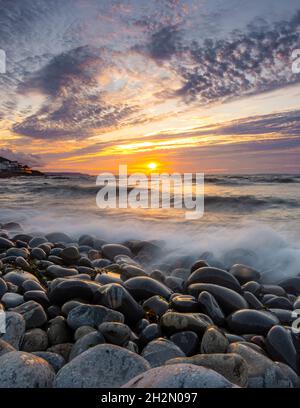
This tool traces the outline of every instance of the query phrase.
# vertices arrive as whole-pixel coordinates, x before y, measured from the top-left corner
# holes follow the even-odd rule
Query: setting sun
[[[147,164],[147,166],[150,170],[154,170],[158,167],[157,163],[153,162],[151,162]]]

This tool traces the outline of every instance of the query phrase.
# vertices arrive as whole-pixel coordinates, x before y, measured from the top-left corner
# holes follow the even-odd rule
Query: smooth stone
[[[61,307],[61,311],[64,316],[68,316],[69,312],[76,307],[84,304],[85,303],[77,300],[71,300],[67,302]]]
[[[36,351],[38,352],[33,352],[32,354],[45,360],[46,360],[56,373],[66,364],[65,359],[60,355],[55,353],[44,351]]]
[[[26,324],[26,329],[35,328],[43,326],[47,321],[47,316],[42,306],[36,302],[34,301],[28,301],[17,307],[13,309],[13,311],[20,314],[24,317]]]
[[[15,293],[10,293],[8,292],[2,296],[1,301],[7,310],[8,309],[13,308],[18,306],[24,303],[24,298],[22,295]]]
[[[134,328],[134,332],[138,334],[140,334],[145,328],[146,327],[151,324],[150,323],[149,320],[148,320],[144,318],[140,320],[139,320],[135,326]]]
[[[80,254],[78,248],[74,247],[76,246],[71,246],[62,250],[61,254],[60,252],[60,257],[63,259],[66,264],[72,264],[76,262],[80,259]]]
[[[271,294],[277,296],[285,296],[287,295],[286,292],[281,286],[277,285],[268,285],[262,284],[260,290],[262,294]]]
[[[86,351],[75,358],[61,369],[58,373],[55,382],[56,388],[118,388],[138,375],[150,369],[148,362],[143,358],[135,353],[133,353],[126,349],[113,345],[107,345],[98,345]]]
[[[93,277],[95,273],[95,270],[92,268],[85,266],[78,266],[77,269],[80,275],[84,274],[86,275],[86,279],[90,279],[92,275]]]
[[[183,313],[187,313],[200,312],[200,308],[199,304],[196,299],[192,296],[188,295],[178,295],[174,297],[172,297],[170,304],[170,308],[174,309],[175,311]]]
[[[31,269],[30,264],[22,257],[17,257],[15,260],[15,265],[26,271],[30,271]]]
[[[8,239],[5,238],[0,236],[0,251],[7,250],[14,247],[14,243]]]
[[[47,349],[48,345],[48,337],[45,331],[37,328],[38,329],[33,329],[26,332],[23,339],[22,344],[20,349],[23,351],[27,352],[44,351]]]
[[[12,346],[17,350],[19,350],[19,347],[23,338],[25,331],[25,321],[23,317],[23,316],[18,313],[12,312],[10,311],[5,313],[6,332],[1,334],[0,333],[0,338],[8,343]]]
[[[32,248],[38,247],[40,245],[44,243],[47,243],[48,242],[46,238],[44,237],[36,237],[32,238],[29,242],[29,246]]]
[[[192,331],[183,331],[174,334],[170,336],[170,340],[175,344],[183,351],[186,356],[191,356],[195,354],[196,354],[199,349],[199,339],[196,333]]]
[[[197,260],[191,267],[191,273],[192,273],[198,269],[201,268],[205,267],[209,267],[209,264],[204,260]]]
[[[81,246],[86,246],[93,247],[94,242],[95,238],[94,236],[87,234],[83,234],[85,235],[80,236],[78,240],[78,244]]]
[[[143,347],[150,342],[155,339],[161,337],[162,334],[159,325],[155,323],[151,323],[153,324],[148,324],[139,334],[139,343],[141,347]]]
[[[93,331],[79,338],[73,346],[70,353],[69,357],[69,361],[71,361],[82,353],[91,348],[97,346],[95,345],[103,344],[105,343],[105,339],[102,333],[101,333],[97,331]]]
[[[129,341],[127,346],[126,347],[128,350],[134,353],[138,353],[137,354],[139,353],[138,345],[132,341]]]
[[[125,287],[134,298],[139,301],[141,300],[145,300],[153,296],[158,295],[168,300],[173,292],[163,284],[149,277],[136,277],[130,279],[125,282]]]
[[[18,248],[14,247],[16,248],[11,248],[7,250],[6,255],[8,257],[21,257],[25,259],[27,259],[29,256],[29,251],[25,248]]]
[[[109,266],[111,263],[111,261],[107,259],[94,259],[96,260],[92,260],[92,266],[96,268],[103,268]]]
[[[54,318],[60,315],[62,315],[62,312],[60,307],[56,305],[52,305],[47,308],[47,314],[49,318],[50,319]]]
[[[120,277],[122,281],[125,281],[131,278],[139,276],[147,276],[146,272],[142,269],[136,266],[132,265],[124,265],[126,266],[122,266],[121,271]]]
[[[152,368],[156,367],[161,366],[168,360],[172,358],[181,357],[185,356],[184,352],[174,343],[171,341],[163,338],[159,338],[149,342],[143,350],[141,354],[149,363]]]
[[[151,278],[156,280],[162,283],[164,283],[165,279],[165,275],[162,271],[158,270],[153,270],[150,274],[150,276]]]
[[[229,342],[225,335],[219,331],[216,327],[208,327],[202,338],[201,345],[201,353],[209,354],[220,353],[226,353],[226,351],[229,345]]]
[[[91,333],[96,331],[96,329],[90,326],[81,326],[75,331],[74,336],[75,341],[79,340],[79,339],[87,334]]]
[[[208,326],[213,324],[209,317],[203,314],[199,313],[188,313],[168,312],[163,315],[160,320],[160,326],[163,332],[171,335],[172,334],[181,331],[192,331],[202,336],[206,330]]]
[[[181,280],[186,281],[189,277],[191,273],[189,269],[185,268],[175,268],[171,273],[171,277],[183,279]]]
[[[28,280],[32,280],[33,281],[38,282],[38,280],[33,274],[26,272],[17,271],[13,271],[8,273],[4,276],[4,280],[7,282],[9,282],[19,287],[21,287],[24,282]]]
[[[300,297],[296,298],[296,299],[293,304],[293,309],[300,309]]]
[[[31,257],[34,259],[41,260],[45,260],[47,256],[44,250],[40,248],[36,247],[37,248],[33,248],[31,252]]]
[[[106,322],[113,322],[113,321],[122,323],[124,322],[124,318],[123,314],[117,311],[109,309],[103,306],[95,305],[81,305],[72,309],[69,313],[67,319],[68,325],[74,330],[83,325],[88,325],[97,328],[101,323]]]
[[[216,300],[213,295],[206,291],[204,291],[199,294],[198,301],[198,302],[200,309],[200,311],[209,316],[216,325],[221,326],[221,327],[225,325],[226,320],[224,314]]]
[[[68,361],[70,353],[72,349],[73,345],[73,343],[64,343],[60,344],[57,344],[52,346],[47,349],[47,352],[49,352],[61,355],[63,357],[65,361]]]
[[[23,230],[20,224],[16,222],[9,222],[4,224],[3,223],[2,227],[4,230],[13,231],[21,231]]]
[[[77,298],[88,301],[92,300],[94,296],[94,293],[91,287],[87,282],[81,280],[69,279],[71,280],[66,280],[59,283],[54,288],[50,290],[49,297],[50,302],[53,304],[61,305],[72,299]]]
[[[167,302],[162,298],[160,296],[156,295],[146,300],[143,304],[143,308],[146,312],[151,311],[155,313],[156,315],[160,317],[162,315],[168,310],[169,306],[168,302]]]
[[[17,242],[15,241],[20,241],[24,242],[28,244],[31,239],[33,238],[32,236],[27,234],[22,233],[20,234],[15,235],[12,239],[12,241]]]
[[[61,266],[57,265],[52,265],[47,268],[47,274],[52,278],[60,278],[77,275],[78,273],[78,271],[76,269],[72,268],[65,268]]]
[[[225,333],[225,335],[228,340],[230,344],[236,342],[243,342],[247,341],[242,337],[234,334],[229,333]]]
[[[292,338],[291,332],[285,328],[277,325],[271,328],[267,335],[266,340],[266,348],[268,353],[273,360],[282,362],[286,364],[292,368],[299,376],[300,372],[300,360]]]
[[[54,246],[50,243],[45,244],[47,243],[39,245],[39,247],[38,248],[43,250],[46,256],[49,256],[52,248]],[[32,255],[32,250],[31,253]]]
[[[71,243],[72,241],[72,240],[67,234],[60,232],[54,232],[46,235],[47,240],[50,242],[55,243],[60,243],[58,242],[65,243]]]
[[[166,365],[169,366],[176,364],[191,364],[213,370],[218,373],[224,377],[230,382],[240,387],[247,387],[248,383],[248,367],[246,362],[240,355],[233,353],[217,353],[215,354],[198,354],[191,357],[178,358],[172,359],[166,362]]]
[[[243,309],[247,309],[248,305],[244,298],[238,293],[228,288],[213,284],[198,283],[188,286],[188,292],[194,296],[198,296],[201,292],[206,291],[213,295],[225,314],[230,314],[237,310]]]
[[[281,309],[288,310],[293,310],[293,305],[291,301],[288,298],[284,297],[274,297],[274,298],[267,300],[263,305],[269,308]]]
[[[128,343],[131,337],[131,329],[126,325],[122,323],[114,322],[104,322],[98,326],[98,330],[103,336],[106,342],[109,343],[125,347]]]
[[[204,267],[198,269],[191,274],[186,282],[186,286],[190,286],[192,284],[198,283],[202,283],[213,284],[228,288],[232,290],[237,292],[241,292],[241,288],[240,284],[236,278],[228,272],[224,270],[216,268],[210,267]]]
[[[235,312],[227,318],[227,322],[229,327],[234,333],[239,334],[250,334],[248,333],[266,335],[271,328],[279,323],[279,321],[275,315],[266,311],[261,311],[249,309],[246,309]]]
[[[180,388],[195,388],[199,389],[204,388],[232,388],[236,387],[221,375],[210,369],[192,364],[176,364],[154,368],[144,373],[137,376],[122,386],[122,388]]]
[[[16,349],[10,344],[2,339],[0,339],[0,357],[5,354],[12,351],[16,351]]]
[[[259,282],[252,281],[250,281],[248,282],[242,286],[242,290],[245,292],[250,292],[256,296],[259,296],[261,289],[261,284],[257,283]]]
[[[50,303],[47,294],[42,290],[32,290],[24,293],[24,301],[28,301],[32,300],[38,303],[44,308],[46,308],[50,306]]]
[[[54,371],[47,361],[29,353],[17,351],[7,353],[0,357],[0,388],[52,388],[55,376]]]
[[[248,266],[241,264],[236,264],[231,267],[229,272],[238,280],[241,285],[243,285],[248,282],[253,281],[259,281],[261,277],[260,273],[254,269]]]
[[[47,334],[49,339],[49,343],[52,345],[67,343],[71,341],[71,332],[66,320],[63,316],[57,316],[48,322]]]
[[[184,289],[184,280],[180,278],[171,276],[169,276],[165,278],[164,284],[173,291],[180,292],[182,292]]]
[[[53,266],[53,264],[58,265],[62,267],[63,267],[64,263],[62,259],[58,256],[53,255],[49,255],[48,260],[49,261],[40,261],[40,265],[42,262],[43,268],[44,269],[46,269],[50,266]],[[47,268],[46,268],[43,266],[47,263],[45,262],[51,262],[51,264],[47,266]]]
[[[294,278],[289,278],[282,280],[279,284],[286,292],[292,294],[296,296],[299,296],[300,294],[300,277],[292,277]]]
[[[112,261],[114,260],[115,256],[120,255],[126,255],[130,257],[130,259],[133,255],[130,249],[123,245],[119,244],[106,244],[101,247],[102,255],[106,258]]]
[[[295,320],[295,315],[294,317],[293,311],[281,309],[274,309],[272,308],[268,310],[277,317],[281,325],[291,325],[294,320]]]
[[[246,362],[248,366],[248,388],[293,388],[298,385],[298,377],[292,370],[289,372],[282,367],[282,363],[273,362],[273,361],[264,355],[256,351],[243,343],[236,342],[229,345],[227,352],[230,353],[235,353],[240,355]]]
[[[264,306],[257,298],[253,293],[246,291],[245,291],[243,295],[245,300],[246,300],[249,306],[249,308],[257,310],[263,310],[264,308]]]
[[[122,285],[113,283],[105,285],[97,290],[94,295],[94,303],[100,304],[105,306],[111,309],[121,312],[125,317],[126,323],[130,325],[135,324],[144,317],[144,310],[136,301],[131,295]]]
[[[101,283],[102,285],[111,284],[109,283],[114,283],[123,284],[123,281],[120,279],[116,277],[106,274],[99,274],[95,277],[95,281]]]
[[[92,268],[92,263],[90,259],[86,257],[81,257],[78,261],[78,265],[83,267]]]

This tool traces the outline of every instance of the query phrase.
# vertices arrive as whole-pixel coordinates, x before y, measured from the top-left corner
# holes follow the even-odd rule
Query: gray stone
[[[46,332],[38,328],[27,331],[25,334],[22,342],[21,349],[23,351],[28,352],[43,351],[47,349],[48,345],[48,337],[46,333]]]
[[[9,293],[5,293],[2,298],[1,301],[4,305],[6,309],[8,309],[16,307],[24,303],[24,299],[22,295],[16,293],[12,293],[8,292]]]
[[[149,277],[143,277],[135,277],[128,280],[124,284],[126,288],[133,297],[137,300],[145,300],[153,296],[158,295],[168,300],[173,292],[169,288],[162,283],[155,280]]]
[[[65,343],[67,343],[71,341],[71,333],[66,320],[63,316],[58,316],[53,319],[49,321],[49,326],[47,330],[47,334],[49,339],[50,344],[53,345]]]
[[[124,321],[124,316],[120,312],[113,310],[107,308],[103,306],[93,305],[80,305],[71,310],[68,315],[67,320],[69,326],[74,330],[81,326],[85,326],[88,325],[97,328],[101,323],[106,322],[113,321],[123,323]]]
[[[0,357],[0,388],[52,388],[55,376],[54,371],[47,361],[36,356],[25,352],[14,351],[14,352],[7,353]]]
[[[0,357],[5,354],[12,351],[16,351],[16,350],[13,346],[2,339],[0,339]]]
[[[167,312],[162,316],[160,320],[160,324],[162,331],[168,334],[172,334],[181,331],[193,331],[199,335],[203,335],[206,330],[208,326],[212,325],[213,323],[210,318],[203,314],[199,313],[187,313]]]
[[[26,324],[26,329],[35,328],[40,327],[46,323],[47,319],[46,313],[41,305],[34,301],[29,301],[13,309],[13,311],[18,313],[22,315],[24,317]]]
[[[243,310],[237,311],[228,317],[227,320],[229,328],[236,334],[257,334],[266,335],[271,328],[275,325],[279,324],[278,318],[273,314],[269,312],[249,309],[245,309]]]
[[[201,353],[209,354],[216,353],[226,353],[226,351],[229,345],[229,342],[225,335],[218,330],[217,328],[213,327],[209,327],[204,334],[202,339],[201,346]]]
[[[65,364],[66,363],[64,358],[60,355],[59,354],[45,351],[39,351],[31,353],[47,361],[54,370],[56,374]]]
[[[117,388],[150,368],[148,362],[142,357],[123,348],[112,345],[98,345],[84,352],[63,367],[58,373],[55,382],[55,387],[60,388]]]
[[[114,260],[115,256],[120,255],[126,255],[130,257],[134,256],[133,255],[129,248],[125,247],[124,245],[116,244],[106,244],[101,247],[102,255],[110,260]]]
[[[54,345],[52,346],[47,349],[47,352],[55,353],[60,355],[65,359],[63,360],[68,361],[70,353],[72,349],[73,345],[73,343],[62,343],[64,344],[60,344]]]
[[[250,281],[259,281],[261,276],[259,272],[252,268],[248,266],[241,264],[236,264],[231,267],[231,268],[229,272],[234,276],[235,276],[240,283],[242,285]]]
[[[169,340],[163,338],[159,338],[154,340],[147,344],[147,345],[143,350],[141,355],[148,361],[151,367],[155,367],[162,366],[167,360],[178,357],[185,357],[184,353],[176,344]]]
[[[74,276],[78,274],[78,272],[76,269],[72,268],[66,268],[59,265],[52,265],[47,268],[47,273],[50,277],[54,279],[57,278],[61,278],[70,276]]]
[[[210,369],[203,367],[199,367],[192,364],[176,364],[171,366],[165,366],[154,368],[144,373],[137,376],[122,386],[122,388],[198,388],[232,388],[236,387],[221,375]]]
[[[99,344],[101,344],[105,343],[105,339],[102,333],[95,331],[85,335],[76,341],[76,342],[72,348],[72,349],[69,356],[69,361],[70,361],[85,351]]]
[[[75,331],[74,336],[75,341],[79,340],[82,337],[89,333],[97,331],[96,330],[96,329],[90,326],[81,326]]]
[[[230,273],[224,270],[216,268],[210,267],[202,267],[193,272],[189,277],[186,283],[186,286],[197,283],[205,283],[219,285],[230,289],[234,291],[240,292],[241,288],[240,284],[236,278]]]
[[[60,256],[64,261],[67,264],[71,264],[77,262],[80,258],[80,254],[78,248],[74,247],[76,246],[71,246],[64,249],[63,250],[60,254]]]
[[[14,243],[11,241],[3,237],[0,237],[0,251],[9,249],[10,248],[14,247]]]
[[[167,361],[166,365],[179,364],[193,364],[197,366],[201,366],[206,368],[211,369],[225,377],[229,381],[241,387],[247,387],[248,383],[248,367],[246,362],[240,355],[232,353],[223,354],[219,353],[214,354],[201,354],[195,355],[191,357],[177,358]]]
[[[103,335],[106,341],[106,342],[120,346],[121,346],[125,347],[128,343],[131,337],[131,329],[126,325],[122,323],[114,322],[105,322],[101,324],[98,327],[99,332]]]
[[[0,300],[7,291],[7,285],[5,281],[0,277]],[[1,268],[1,263],[0,266]]]
[[[46,259],[47,256],[44,250],[40,248],[36,248],[32,249],[31,253],[31,257],[38,260],[42,260]]]
[[[170,336],[170,340],[176,344],[184,353],[187,356],[191,356],[197,353],[199,349],[199,340],[198,336],[195,332],[189,331],[182,331],[184,332],[179,332],[174,334]]]
[[[6,322],[6,332],[1,335],[0,333],[0,338],[8,343],[16,349],[19,350],[19,347],[23,338],[25,331],[25,321],[23,317],[23,316],[18,313],[13,312],[9,311],[10,312],[6,312],[5,316]]]

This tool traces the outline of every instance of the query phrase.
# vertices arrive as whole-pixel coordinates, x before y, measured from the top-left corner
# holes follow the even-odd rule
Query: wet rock
[[[73,343],[62,343],[64,344],[60,344],[54,345],[52,346],[47,349],[47,352],[49,352],[61,355],[64,359],[66,361],[68,361],[70,353],[72,349],[73,345]]]
[[[174,334],[170,336],[170,340],[175,344],[183,351],[186,356],[190,356],[196,354],[199,349],[199,339],[196,333],[191,331],[182,331],[184,332],[179,332]]]
[[[122,281],[125,281],[131,278],[139,276],[147,276],[146,272],[142,269],[136,266],[132,265],[124,265],[126,266],[122,266],[120,277]]]
[[[167,302],[162,298],[160,296],[156,295],[146,300],[143,304],[143,309],[146,311],[153,311],[157,316],[161,316],[162,315],[168,310],[169,306],[168,302]]]
[[[281,364],[274,362],[267,357],[251,348],[243,343],[236,342],[231,344],[228,349],[228,353],[235,353],[244,358],[248,366],[248,388],[292,388],[298,385],[298,379],[295,373],[291,372],[288,373],[287,370],[283,370]]]
[[[117,283],[122,285],[123,283],[124,282],[120,279],[116,277],[112,276],[108,274],[98,274],[95,279],[95,281],[101,283],[102,285],[106,285],[112,283]]]
[[[295,319],[295,317],[292,311],[288,310],[280,309],[272,309],[274,308],[268,310],[277,317],[281,325],[291,325],[292,323]]]
[[[49,295],[49,299],[52,304],[62,305],[68,301],[76,298],[88,301],[92,300],[94,296],[94,292],[88,282],[83,281],[81,280],[72,279],[59,282],[53,289],[51,288]]]
[[[44,250],[40,248],[36,247],[37,248],[32,249],[31,253],[31,257],[34,259],[41,260],[45,260],[47,256]]]
[[[9,311],[10,312],[6,312],[5,316],[6,332],[2,334],[0,334],[0,338],[8,343],[16,349],[19,350],[19,347],[23,338],[25,331],[25,321],[23,317],[23,316],[18,313],[13,312]]]
[[[29,280],[33,281],[38,282],[38,280],[33,274],[26,272],[17,271],[13,271],[8,273],[4,276],[4,280],[7,282],[9,282],[17,286],[18,287],[22,287],[22,285],[25,281]]]
[[[198,354],[191,357],[177,358],[167,361],[166,365],[181,364],[191,364],[213,370],[221,375],[227,379],[228,381],[241,387],[247,387],[248,383],[248,367],[246,362],[240,355],[232,353],[225,354],[218,353],[220,354]]]
[[[198,296],[201,292],[206,291],[213,295],[225,314],[229,314],[237,310],[244,309],[248,308],[248,304],[242,296],[236,292],[228,288],[213,284],[197,283],[198,284],[193,284],[188,287],[188,292],[194,296]]]
[[[201,343],[201,353],[209,354],[218,353],[226,353],[226,351],[229,345],[229,342],[225,335],[219,331],[216,327],[208,327],[206,331],[203,336]]]
[[[64,260],[65,264],[69,265],[72,264],[76,263],[80,258],[80,254],[78,248],[74,246],[70,246],[62,250],[61,254],[60,252],[60,257]]]
[[[199,303],[197,301],[193,296],[187,295],[178,295],[174,297],[173,296],[169,307],[179,312],[185,313],[189,313],[198,312],[200,311]]]
[[[257,259],[256,253],[248,249],[242,248],[237,248],[227,252],[224,256],[223,259],[224,264],[230,268],[231,267],[235,264],[240,264],[247,265],[251,266],[255,264]]]
[[[130,325],[135,324],[144,316],[144,311],[143,309],[123,286],[118,284],[109,284],[105,285],[97,290],[94,295],[94,303],[100,304],[105,306],[111,309],[121,312],[125,317],[126,323]]]
[[[14,243],[8,239],[5,238],[0,236],[0,251],[4,251],[14,247]]]
[[[250,281],[248,282],[242,286],[242,290],[245,292],[250,292],[256,296],[259,296],[261,290],[261,286],[258,282],[252,281]]]
[[[277,296],[286,296],[286,292],[285,291],[281,286],[275,285],[268,285],[264,284],[263,286],[262,284],[260,290],[262,294],[271,294]]]
[[[5,281],[1,278],[0,279],[0,300],[7,291],[7,285]]]
[[[263,305],[257,298],[253,293],[246,291],[245,291],[243,295],[245,300],[246,300],[248,304],[251,309],[260,310],[264,309],[264,307]]]
[[[97,328],[102,322],[113,322],[113,321],[122,323],[124,322],[124,318],[123,314],[117,311],[109,309],[103,306],[93,305],[80,305],[71,310],[68,315],[67,320],[69,326],[74,330],[81,326],[85,326],[87,325]]]
[[[124,283],[125,287],[134,298],[139,301],[141,300],[145,300],[153,296],[158,295],[168,300],[172,293],[172,291],[163,284],[149,277],[137,277],[129,279]]]
[[[55,382],[55,387],[60,388],[114,388],[119,387],[136,376],[142,373],[150,368],[148,362],[140,356],[126,349],[112,345],[98,345],[81,354],[63,367],[58,373]]]
[[[297,296],[300,295],[300,277],[292,277],[294,278],[288,278],[283,280],[278,284],[288,293],[293,294]]]
[[[47,243],[47,239],[44,237],[36,237],[32,238],[29,242],[29,246],[32,248],[38,247],[40,245],[44,243]]]
[[[154,368],[144,373],[137,376],[122,386],[122,388],[232,388],[235,386],[227,380],[221,375],[212,370],[202,367],[198,367],[192,364],[173,364],[175,365],[165,366]]]
[[[210,267],[205,267],[198,269],[191,274],[186,282],[186,286],[193,284],[200,283],[204,283],[213,284],[228,288],[234,291],[239,292],[241,291],[241,287],[237,279],[227,271],[216,268]]]
[[[279,321],[275,315],[266,311],[262,311],[247,309],[235,312],[227,318],[228,325],[231,330],[235,333],[240,334],[246,334],[250,333],[257,334],[266,335],[271,328],[279,323]]]
[[[36,351],[38,352],[33,352],[32,354],[43,359],[48,362],[55,372],[56,373],[65,365],[65,361],[63,357],[60,355],[55,353],[44,351]]]
[[[181,357],[185,356],[184,352],[174,343],[171,341],[163,338],[159,338],[152,341],[146,345],[141,354],[149,363],[151,367],[156,367],[161,366],[168,360],[172,358]]]
[[[78,271],[76,269],[72,268],[65,268],[61,266],[57,265],[52,265],[47,268],[47,275],[49,275],[51,279],[60,278],[77,275],[78,273]]]
[[[91,333],[96,331],[96,329],[90,326],[81,326],[75,331],[74,336],[75,341],[79,340],[79,339],[87,334]]]
[[[16,349],[10,344],[5,341],[6,340],[0,339],[0,357],[5,354],[12,351],[16,351]]]
[[[45,360],[31,354],[24,352],[17,351],[13,352],[7,353],[0,357],[0,388],[50,388],[52,387],[55,375],[54,371],[50,365]]]
[[[71,243],[72,241],[72,240],[67,234],[60,232],[54,232],[46,235],[46,237],[49,242],[56,243]]]
[[[108,258],[108,259],[113,261],[116,255],[126,255],[130,257],[130,259],[133,255],[129,248],[126,247],[126,246],[118,244],[106,244],[101,247],[103,257]]]
[[[159,270],[155,270],[150,273],[150,277],[160,282],[164,283],[165,279],[165,276],[163,272]]]
[[[205,314],[209,316],[215,324],[222,327],[225,324],[226,320],[224,314],[216,300],[213,295],[206,291],[204,291],[199,294],[198,301],[199,306],[201,311]]]
[[[43,308],[46,308],[50,306],[50,303],[48,297],[44,291],[38,290],[31,290],[33,291],[29,291],[25,292],[24,297],[24,301],[26,302],[31,300],[36,302],[40,304]]]
[[[28,301],[17,307],[13,309],[13,311],[20,314],[24,317],[26,324],[26,329],[35,328],[40,327],[46,323],[47,319],[46,313],[45,312],[41,305],[34,301]]]
[[[48,322],[49,326],[47,330],[47,334],[49,339],[50,344],[53,345],[65,343],[67,343],[71,341],[71,333],[65,318],[61,316],[58,316]]]
[[[284,297],[278,297],[276,296],[271,299],[267,300],[264,304],[265,306],[269,308],[282,309],[289,310],[293,310],[293,305],[291,301],[288,298]]]
[[[37,328],[38,329],[33,329],[26,332],[23,339],[21,347],[21,350],[26,352],[43,351],[47,349],[48,345],[48,337],[45,331],[42,330]]]
[[[77,300],[71,300],[67,302],[62,306],[61,311],[63,315],[64,316],[68,316],[69,312],[73,309],[78,306],[80,306],[84,304],[85,303]]]
[[[178,292],[180,292],[184,290],[184,281],[183,279],[171,276],[167,276],[169,277],[166,277],[164,283],[167,287],[173,291]]]
[[[243,285],[248,282],[253,281],[259,281],[261,277],[260,273],[254,269],[248,266],[241,264],[236,264],[231,267],[229,272],[239,281],[241,285]]]
[[[97,345],[105,343],[105,340],[103,334],[97,331],[94,331],[89,333],[78,339],[72,348],[72,349],[69,356],[69,361],[70,361],[81,354],[82,353],[91,348],[96,346]]]
[[[139,343],[141,347],[143,347],[150,342],[155,339],[161,337],[161,330],[158,324],[154,323],[150,324],[148,324],[139,334]]]
[[[191,273],[192,273],[198,269],[201,268],[205,267],[209,267],[209,264],[204,260],[198,260],[192,265],[191,269]]]
[[[98,330],[103,336],[107,343],[109,343],[114,344],[119,346],[123,346],[123,347],[127,345],[131,337],[131,332],[130,328],[126,325],[122,323],[114,322],[104,322],[98,326]]]
[[[22,257],[17,257],[15,260],[15,264],[16,266],[21,268],[22,270],[29,271],[31,270],[30,264]]]
[[[292,368],[299,376],[300,370],[300,363],[299,356],[295,347],[292,337],[291,332],[285,328],[277,325],[271,328],[266,338],[266,347],[267,351],[273,360],[282,362],[286,364]]]
[[[24,303],[24,299],[22,295],[15,293],[7,293],[2,296],[1,301],[7,310],[18,306]]]
[[[171,335],[172,334],[181,331],[192,331],[202,336],[206,330],[208,326],[214,324],[206,315],[199,313],[188,313],[168,312],[163,315],[160,320],[160,326],[163,332]]]

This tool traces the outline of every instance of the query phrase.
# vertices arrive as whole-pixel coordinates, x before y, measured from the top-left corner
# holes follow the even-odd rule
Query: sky
[[[108,171],[117,172],[119,164],[127,164],[130,171],[146,171],[149,163],[156,163],[157,170],[170,172],[243,173],[300,173],[300,75],[292,71],[292,51],[300,48],[300,0],[122,0],[0,0],[0,49],[6,52],[6,73],[0,75],[0,156],[18,160],[44,171],[82,172],[92,174]]]

